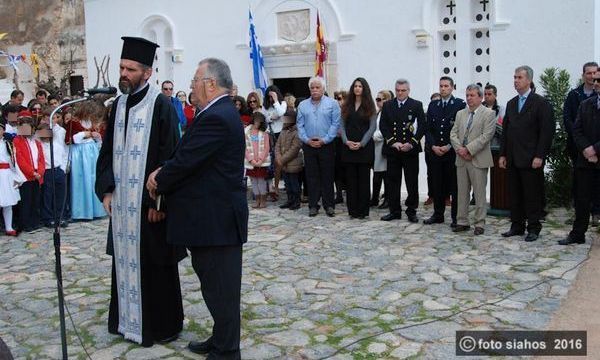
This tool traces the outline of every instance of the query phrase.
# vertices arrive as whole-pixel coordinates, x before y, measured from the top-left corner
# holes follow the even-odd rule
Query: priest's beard
[[[120,91],[124,94],[129,94],[133,93],[136,89],[138,89],[141,83],[141,78],[136,81],[134,80],[129,80],[125,78],[121,77],[119,81],[119,86],[118,84]]]

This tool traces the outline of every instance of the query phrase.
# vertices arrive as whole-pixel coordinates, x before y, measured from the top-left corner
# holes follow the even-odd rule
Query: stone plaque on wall
[[[305,9],[301,10],[296,10],[277,13],[278,34],[278,38],[289,41],[298,42],[305,40],[308,36],[310,32],[310,14],[309,9]]]

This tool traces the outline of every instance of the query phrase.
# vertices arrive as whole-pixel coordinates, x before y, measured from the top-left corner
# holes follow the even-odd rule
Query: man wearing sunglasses
[[[183,110],[183,106],[181,102],[177,98],[173,96],[174,90],[174,83],[170,80],[164,80],[161,86],[161,92],[170,99],[172,104],[176,111],[178,116],[180,129],[185,127],[187,123]]]
[[[594,179],[598,178],[600,171],[600,164],[599,160],[600,154],[600,72],[596,72],[593,77],[594,87],[596,95],[582,102],[579,108],[578,114],[572,130],[573,139],[578,152],[577,161],[575,165],[575,179],[577,179],[575,205],[575,220],[571,231],[567,238],[558,242],[561,246],[576,243],[580,244],[585,243],[585,236],[589,223],[591,203],[590,198],[593,194],[598,192],[597,186],[595,186]]]

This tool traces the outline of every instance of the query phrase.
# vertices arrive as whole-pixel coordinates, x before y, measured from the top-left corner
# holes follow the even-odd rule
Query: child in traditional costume
[[[34,231],[40,227],[40,196],[45,170],[45,161],[41,142],[35,138],[32,113],[27,110],[24,110],[19,113],[18,120],[20,124],[18,134],[13,141],[16,163],[25,178],[19,189],[21,200],[19,204],[19,221],[20,229],[27,232]]]
[[[106,216],[103,206],[95,195],[94,186],[96,179],[96,165],[102,140],[103,132],[100,126],[106,115],[106,110],[102,104],[93,100],[81,103],[76,106],[67,134],[72,141],[71,148],[70,176],[71,184],[71,217],[75,220],[89,220]]]

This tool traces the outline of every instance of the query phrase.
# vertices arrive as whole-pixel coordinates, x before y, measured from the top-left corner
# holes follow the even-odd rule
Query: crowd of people
[[[38,91],[35,99],[31,100],[26,108],[22,105],[24,96],[22,91],[14,89],[8,102],[2,106],[2,120],[0,125],[2,136],[0,147],[1,159],[1,183],[0,203],[3,208],[3,220],[6,236],[17,236],[20,231],[31,232],[43,226],[54,227],[56,218],[61,222],[57,225],[66,227],[70,220],[91,220],[106,216],[101,204],[94,194],[95,169],[98,152],[104,133],[107,111],[102,99],[79,103],[72,107],[65,107],[60,111],[54,112],[60,101],[66,103],[72,99],[48,96],[45,90]]]
[[[264,107],[259,94],[252,92],[245,99],[235,93],[232,98],[246,127],[246,168],[258,209],[266,206],[267,195],[277,193],[278,174],[283,173],[288,200],[279,207],[299,209],[302,192],[308,195],[309,217],[317,216],[321,205],[329,217],[335,216],[335,204],[342,202],[344,192],[350,218],[368,218],[370,207],[388,208],[389,212],[380,219],[389,221],[402,218],[401,189],[403,175],[407,193],[404,212],[409,222],[420,222],[416,212],[419,205],[418,173],[420,153],[424,152],[427,169],[428,198],[424,204],[433,204],[433,213],[422,221],[427,225],[445,223],[445,208],[450,206],[450,225],[455,233],[472,229],[475,235],[484,235],[487,210],[486,194],[489,168],[506,173],[512,227],[501,236],[525,235],[524,240],[530,242],[538,239],[545,213],[544,168],[556,129],[552,107],[546,99],[535,92],[532,69],[526,65],[515,69],[514,84],[517,95],[503,107],[497,100],[497,88],[493,85],[469,84],[465,90],[465,101],[457,96],[453,79],[445,75],[439,79],[439,92],[432,95],[426,110],[422,102],[410,97],[410,82],[406,79],[397,79],[394,92],[385,89],[378,91],[374,102],[368,82],[360,77],[353,81],[348,91],[335,91],[332,99],[325,93],[326,81],[316,76],[309,80],[310,99],[295,99],[291,93],[283,96],[276,86],[269,86]],[[591,215],[594,227],[600,225],[600,173],[596,158],[600,140],[594,131],[581,131],[584,119],[577,120],[581,102],[595,96],[600,87],[597,82],[598,64],[590,62],[583,66],[583,83],[569,93],[564,106],[564,128],[569,138],[567,151],[573,164],[573,198],[576,214],[572,232],[561,244],[583,243]],[[286,137],[280,141],[281,126],[294,134],[295,142]],[[475,206],[474,219],[469,220],[469,206]],[[384,186],[384,201],[380,204],[382,182]]]
[[[233,85],[230,95],[245,128],[246,149],[244,164],[254,200],[253,208],[263,208],[279,199],[280,180],[284,179],[287,196],[279,208],[297,210],[307,201],[310,217],[316,216],[321,205],[328,216],[335,217],[335,204],[346,201],[349,217],[360,219],[368,217],[370,206],[390,211],[380,219],[386,221],[402,218],[401,187],[403,175],[407,193],[404,212],[409,222],[418,222],[419,191],[418,182],[420,152],[424,152],[427,176],[428,196],[423,205],[433,204],[433,213],[422,221],[427,225],[445,222],[445,209],[449,205],[451,226],[455,232],[470,230],[469,205],[475,205],[474,235],[483,234],[487,207],[486,196],[488,168],[506,169],[510,195],[512,227],[503,236],[521,235],[527,230],[526,241],[537,240],[544,215],[544,162],[550,148],[555,127],[549,102],[535,93],[532,69],[524,65],[515,71],[514,85],[519,95],[504,107],[498,103],[496,86],[489,84],[484,88],[471,83],[465,90],[466,101],[453,95],[456,91],[452,77],[442,76],[439,81],[439,92],[432,95],[426,110],[422,102],[410,97],[410,82],[406,79],[396,80],[394,91],[379,90],[374,100],[367,80],[359,77],[353,81],[348,91],[340,90],[328,97],[324,78],[314,77],[309,81],[310,99],[297,98],[292,94],[283,94],[275,84],[268,87],[264,95],[254,91],[244,97],[237,95],[237,86]],[[94,196],[95,166],[113,99],[102,98],[65,108],[55,114],[51,133],[49,115],[59,103],[69,101],[40,90],[27,106],[22,106],[24,93],[16,89],[2,109],[1,183],[3,191],[0,201],[7,236],[16,236],[19,231],[31,231],[43,226],[54,227],[53,201],[57,201],[62,226],[67,226],[69,220],[88,220],[106,216],[101,204]],[[591,61],[583,66],[583,83],[570,92],[564,106],[564,125],[568,138],[567,152],[573,164],[573,205],[580,212],[567,243],[583,241],[585,231],[584,212],[591,212],[593,225],[600,225],[600,192],[593,190],[600,182],[593,151],[587,147],[586,154],[578,150],[576,121],[580,103],[596,95],[594,83],[598,65]],[[161,91],[170,101],[176,111],[180,136],[191,125],[199,108],[193,92],[175,91],[173,80],[161,83]],[[593,184],[588,210],[577,199],[586,196],[577,192],[587,188],[587,183]],[[50,138],[54,143],[54,169],[50,169]],[[56,199],[51,194],[49,184],[53,178],[57,188]]]
[[[273,84],[264,93],[250,92],[245,98],[238,95],[227,63],[214,57],[201,60],[191,81],[191,93],[175,92],[173,81],[164,81],[159,89],[149,84],[157,44],[143,38],[125,37],[119,67],[119,88],[123,94],[115,98],[100,97],[54,111],[59,103],[69,102],[40,90],[27,108],[23,106],[24,93],[16,89],[2,109],[0,131],[0,204],[7,236],[45,226],[68,226],[68,220],[89,220],[109,216],[107,251],[112,260],[108,331],[145,346],[173,341],[183,329],[183,310],[177,263],[188,255],[201,283],[202,295],[214,321],[212,335],[205,342],[190,341],[189,351],[208,355],[208,359],[239,359],[242,246],[247,240],[248,216],[247,191],[251,184],[255,210],[278,200],[281,178],[288,196],[278,207],[295,211],[306,201],[310,218],[318,215],[321,206],[328,217],[336,216],[335,205],[345,200],[350,218],[365,219],[373,206],[389,210],[381,221],[400,220],[404,214],[410,223],[418,223],[419,194],[418,177],[421,152],[427,165],[429,203],[434,211],[422,221],[425,225],[444,224],[448,205],[453,232],[473,231],[474,235],[485,234],[487,176],[490,167],[506,171],[510,201],[511,227],[501,235],[507,237],[524,235],[527,242],[538,240],[545,206],[544,167],[556,129],[552,107],[545,98],[535,93],[532,68],[524,65],[514,69],[514,87],[517,93],[504,107],[498,104],[496,86],[471,84],[464,89],[465,100],[453,95],[456,88],[452,77],[439,78],[439,93],[433,94],[428,105],[410,97],[410,80],[397,79],[393,91],[379,90],[374,98],[367,80],[358,76],[347,90],[335,91],[332,98],[326,92],[326,80],[316,76],[309,79],[310,98],[302,99],[283,93]],[[599,223],[600,75],[596,62],[583,65],[583,83],[568,94],[564,109],[564,124],[569,140],[568,151],[573,163],[575,217],[570,235],[559,244],[584,243],[591,211],[595,225]],[[408,195],[402,208],[401,189],[403,177]],[[474,219],[469,220],[469,205],[475,205]]]
[[[96,165],[114,98],[106,95],[96,95],[90,100],[63,107],[56,112],[50,127],[50,115],[58,107],[82,96],[63,97],[59,94],[51,95],[41,88],[25,107],[23,103],[25,96],[22,90],[12,90],[9,100],[0,107],[0,204],[3,214],[2,221],[7,236],[17,236],[22,232],[31,232],[43,227],[55,227],[55,214],[58,213],[59,225],[66,228],[71,221],[93,220],[106,217],[106,212],[94,192],[96,177]],[[170,101],[177,114],[179,136],[192,122],[196,112],[196,101],[191,91],[188,97],[184,91],[179,91],[173,97],[173,82],[168,80],[162,83],[161,91]],[[50,141],[53,142],[54,168],[52,168]]]

